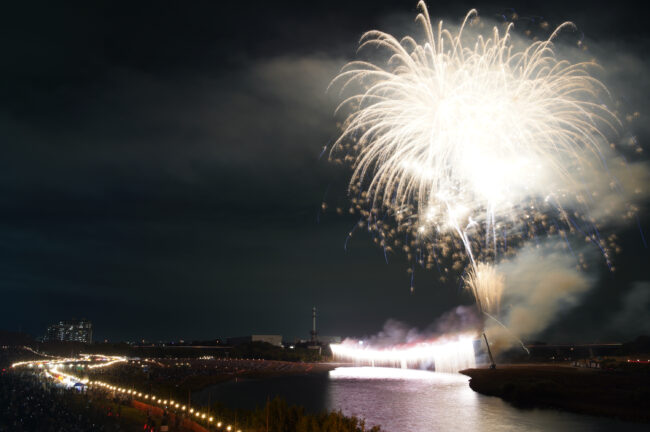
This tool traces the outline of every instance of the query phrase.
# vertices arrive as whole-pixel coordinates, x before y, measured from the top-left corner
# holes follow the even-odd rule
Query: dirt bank
[[[469,369],[460,372],[471,378],[469,385],[475,391],[482,394],[499,397],[519,407],[529,407],[554,408],[584,414],[612,417],[634,421],[650,422],[650,375],[646,373],[607,371],[566,366],[544,365],[506,365],[493,370],[487,369]]]

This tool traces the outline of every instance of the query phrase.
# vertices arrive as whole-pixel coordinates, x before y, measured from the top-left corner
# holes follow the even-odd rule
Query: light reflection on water
[[[280,396],[292,404],[298,404],[313,412],[325,410],[341,410],[344,414],[357,416],[366,419],[366,426],[381,425],[382,431],[400,432],[459,431],[463,432],[540,431],[564,432],[647,431],[647,425],[624,422],[611,419],[565,413],[553,410],[525,410],[516,408],[496,397],[488,397],[475,393],[468,385],[468,377],[458,374],[445,374],[426,371],[390,368],[336,368],[328,374],[317,374],[302,376],[287,376],[268,379],[231,381],[210,387],[201,392],[192,394],[192,402],[205,404],[209,401],[220,401],[230,407],[251,409],[263,406],[269,398]]]
[[[580,431],[645,430],[642,425],[601,418],[571,414],[550,410],[524,410],[515,408],[498,398],[479,395],[469,388],[468,377],[458,374],[442,374],[433,372],[384,368],[338,368],[331,372],[326,401],[329,409],[341,410],[345,414],[365,418],[368,426],[379,424],[383,430],[392,432],[469,431]]]

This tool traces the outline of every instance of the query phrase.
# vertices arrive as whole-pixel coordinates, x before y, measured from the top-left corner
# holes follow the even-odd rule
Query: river
[[[328,373],[300,376],[289,376],[260,380],[247,380],[233,381],[213,386],[193,395],[193,401],[203,403],[217,400],[232,408],[253,408],[264,405],[267,399],[280,395],[290,403],[304,406],[308,410],[315,412],[326,410],[340,410],[347,415],[354,415],[365,419],[368,426],[380,425],[383,431],[394,432],[473,431],[551,431],[555,432],[602,431],[647,431],[648,425],[618,421],[618,420],[548,410],[515,408],[498,398],[479,395],[469,388],[468,377],[458,374],[445,374],[426,371],[379,368],[357,368],[347,367],[336,369]]]

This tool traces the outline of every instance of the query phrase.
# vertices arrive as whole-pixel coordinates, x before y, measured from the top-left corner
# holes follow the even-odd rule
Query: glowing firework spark
[[[476,267],[465,276],[464,281],[466,287],[471,290],[481,310],[488,312],[499,312],[500,302],[505,283],[505,279],[503,275],[498,273],[493,266],[483,263],[478,263]]]
[[[607,134],[616,131],[620,121],[600,99],[608,94],[604,85],[590,74],[595,63],[573,63],[556,58],[552,41],[562,29],[573,27],[569,22],[558,27],[549,39],[518,46],[511,38],[512,23],[501,32],[495,26],[490,36],[470,37],[468,29],[478,20],[476,10],[470,11],[456,33],[444,28],[442,22],[433,27],[425,4],[421,0],[417,20],[424,27],[425,41],[420,44],[408,36],[401,40],[380,31],[369,31],[362,36],[359,50],[370,47],[386,51],[389,59],[385,68],[369,61],[354,61],[346,65],[331,85],[348,94],[337,110],[349,112],[333,151],[343,151],[354,168],[350,183],[353,203],[365,218],[369,228],[379,233],[377,241],[388,251],[401,246],[411,259],[428,268],[441,257],[449,256],[457,262],[470,262],[469,273],[464,279],[481,310],[496,312],[504,281],[488,264],[513,241],[535,233],[535,227],[562,233],[578,228],[576,220],[590,210],[577,196],[589,193],[584,177],[595,171],[605,171],[601,148],[607,144]],[[605,246],[593,228],[586,236],[598,244],[609,261]],[[550,211],[559,216],[559,222],[545,215]],[[398,223],[393,228],[385,217]]]
[[[356,365],[385,366],[404,368],[425,368],[433,366],[437,372],[457,372],[464,369],[475,367],[475,355],[473,345],[474,335],[460,335],[451,340],[438,341],[434,340],[420,342],[408,345],[394,346],[387,348],[373,348],[347,339],[345,343],[329,345],[336,360],[353,361]]]

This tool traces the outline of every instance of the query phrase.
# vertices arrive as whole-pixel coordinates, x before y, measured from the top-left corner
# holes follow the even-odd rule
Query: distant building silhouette
[[[282,347],[282,335],[270,335],[252,335],[236,337],[232,337],[227,339],[227,345],[236,345],[249,343],[256,342],[263,342]]]
[[[60,341],[73,342],[92,343],[92,323],[87,320],[83,319],[81,320],[69,320],[61,321],[57,324],[50,325],[44,338],[44,341]]]
[[[319,338],[319,342],[324,345],[341,343],[343,337],[339,336],[320,336]]]

